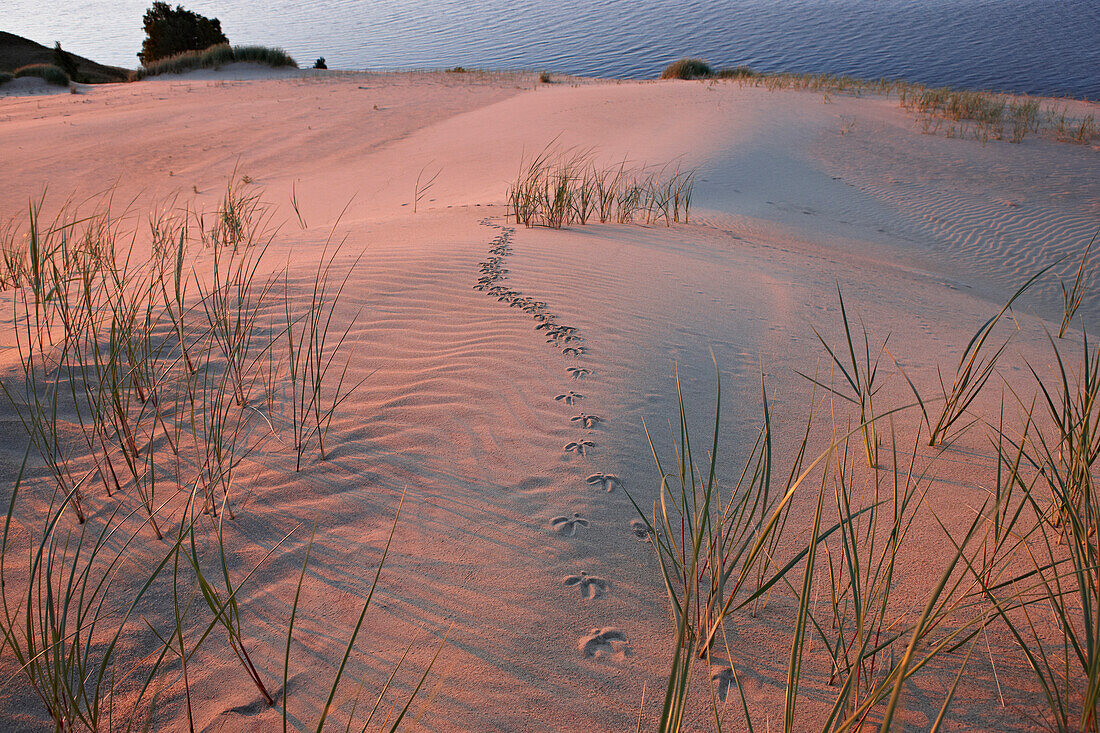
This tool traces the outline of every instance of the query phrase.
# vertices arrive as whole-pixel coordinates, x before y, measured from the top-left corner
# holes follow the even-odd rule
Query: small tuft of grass
[[[30,64],[16,69],[13,73],[14,78],[31,77],[37,77],[42,79],[48,83],[59,86],[68,86],[70,82],[69,76],[60,68],[51,64]]]
[[[681,79],[688,80],[706,78],[713,76],[713,70],[706,61],[696,58],[683,58],[669,64],[662,72],[660,76],[661,79]]]
[[[747,66],[741,65],[734,67],[728,67],[722,68],[714,73],[714,77],[720,79],[744,79],[758,77],[760,73]]]

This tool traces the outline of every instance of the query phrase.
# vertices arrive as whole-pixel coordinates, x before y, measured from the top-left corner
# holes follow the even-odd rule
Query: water
[[[259,43],[284,47],[304,66],[323,55],[331,68],[385,69],[465,67],[542,70],[591,76],[641,78],[655,77],[668,62],[685,55],[700,56],[717,65],[747,64],[757,69],[844,74],[873,78],[901,78],[930,84],[1100,99],[1100,0],[727,0],[718,3],[695,0],[371,0],[190,0],[185,7],[219,18],[232,43]],[[66,48],[104,63],[133,67],[143,36],[141,17],[150,0],[0,0],[0,28],[49,45],[59,39]]]

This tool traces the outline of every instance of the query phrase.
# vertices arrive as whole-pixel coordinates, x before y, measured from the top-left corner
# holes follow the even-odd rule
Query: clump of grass
[[[1037,100],[1010,101],[1007,107],[1012,124],[1012,130],[1011,141],[1020,144],[1028,132],[1036,132],[1039,128],[1039,116],[1040,106]]]
[[[312,440],[316,439],[321,459],[326,459],[325,440],[334,412],[351,394],[357,385],[345,386],[350,355],[341,367],[336,361],[343,348],[354,321],[341,333],[330,334],[333,317],[354,264],[337,285],[331,282],[332,267],[341,247],[334,247],[330,254],[322,254],[313,281],[312,290],[303,310],[296,312],[290,294],[289,269],[284,277],[285,329],[290,387],[291,428],[296,456],[295,470],[301,470],[302,459]]]
[[[759,76],[759,72],[745,65],[739,65],[735,67],[723,67],[714,72],[713,76],[718,79],[749,79]]]
[[[87,523],[74,533],[64,522],[73,494],[56,493],[47,510],[19,533],[17,506],[22,497],[24,473],[21,468],[9,501],[0,548],[0,643],[19,667],[18,672],[34,691],[58,730],[105,730],[126,724],[140,727],[152,683],[164,657],[154,653],[144,679],[132,669],[119,670],[119,649],[137,605],[144,599],[172,555],[172,548],[142,574],[136,592],[131,591],[129,598],[119,598],[114,585],[122,569],[128,566],[127,555],[141,528],[127,527],[130,516],[116,507],[94,530]],[[13,579],[10,569],[23,541],[28,559]],[[115,694],[134,676],[135,684],[123,694]]]
[[[9,72],[0,71],[0,86],[12,80],[15,77]]]
[[[510,214],[526,226],[542,226],[557,228],[577,223],[583,225],[594,217],[600,222],[630,223],[639,220],[649,224],[663,221],[668,226],[688,219],[693,192],[695,172],[663,167],[656,170],[628,169],[625,162],[607,168],[597,165],[592,154],[584,151],[558,152],[548,147],[523,165],[507,195]]]
[[[709,64],[702,59],[694,58],[683,58],[668,64],[660,75],[660,79],[677,79],[690,80],[712,77],[713,70]]]
[[[715,643],[723,642],[747,726],[757,726],[736,671],[737,663],[724,632],[724,620],[753,605],[774,587],[789,587],[797,603],[787,670],[784,730],[803,730],[796,717],[805,658],[811,651],[810,636],[822,638],[838,691],[823,731],[856,730],[877,720],[888,731],[902,686],[933,659],[948,655],[970,642],[989,619],[979,614],[939,634],[941,627],[971,605],[961,571],[970,562],[968,552],[983,523],[980,513],[956,545],[957,551],[945,565],[920,614],[910,622],[895,616],[890,602],[898,559],[927,484],[915,470],[916,445],[907,463],[893,450],[892,470],[877,470],[873,495],[857,504],[857,481],[847,445],[860,426],[841,433],[812,461],[803,462],[814,419],[811,412],[801,442],[793,447],[796,458],[782,492],[770,493],[772,440],[765,395],[765,426],[728,499],[722,499],[717,476],[718,418],[707,465],[695,467],[682,397],[676,471],[668,474],[654,454],[662,480],[652,519],[635,503],[648,528],[673,610],[676,641],[658,731],[680,731],[687,707],[694,658],[710,658]],[[817,483],[816,508],[800,550],[784,563],[775,551],[787,527],[790,502],[810,482]],[[830,599],[825,619],[816,614],[820,550],[827,554]],[[830,525],[825,522],[825,497],[836,495],[837,520]],[[718,697],[712,697],[716,726],[722,728]],[[950,703],[961,672],[945,697],[941,717]],[[879,420],[913,406],[886,411]],[[790,577],[801,568],[801,583]]]
[[[216,68],[235,62],[247,62],[267,65],[275,68],[286,67],[297,67],[297,62],[282,49],[259,46],[231,46],[227,44],[220,44],[201,51],[189,51],[156,61],[140,68],[131,74],[131,80],[139,80],[147,77],[170,73],[177,74],[197,69]]]
[[[543,84],[548,84],[552,83],[552,78],[550,72],[544,71],[539,73],[539,82]]]
[[[63,210],[51,223],[40,216],[41,203],[29,206],[25,237],[14,225],[2,234],[22,374],[0,382],[29,436],[28,451],[41,455],[41,466],[28,473],[26,460],[12,492],[0,550],[0,645],[18,666],[13,676],[34,690],[58,730],[151,728],[164,693],[181,679],[190,724],[194,726],[190,682],[195,654],[222,638],[267,705],[278,701],[257,652],[259,636],[242,591],[258,566],[240,569],[235,558],[254,549],[231,547],[235,469],[277,430],[276,388],[269,395],[267,416],[247,392],[256,382],[276,384],[278,368],[261,374],[260,361],[282,358],[302,366],[299,411],[323,452],[331,418],[350,391],[344,384],[348,362],[337,357],[348,331],[331,334],[332,312],[348,277],[334,275],[335,252],[322,256],[305,310],[295,312],[290,300],[302,300],[283,272],[264,281],[259,264],[268,239],[247,234],[266,230],[263,204],[241,205],[232,180],[216,226],[191,228],[191,212],[163,209],[148,216],[149,259],[140,257],[108,206],[87,216]],[[386,701],[396,669],[372,707],[357,706],[368,724],[393,704],[385,728],[396,731],[428,677],[430,663],[411,692]],[[259,316],[277,278],[283,279],[293,349],[281,353],[284,332]],[[381,570],[381,564],[335,677],[325,682],[330,704],[317,712],[321,722],[337,713],[331,706],[348,666]],[[301,579],[287,626],[283,675],[284,715],[290,651],[301,592]],[[276,552],[297,528],[263,549],[260,564]],[[186,286],[193,274],[198,292],[192,298]]]
[[[1081,355],[1075,370],[1054,338],[1050,339],[1057,368],[1054,384],[1050,386],[1032,369],[1054,430],[1052,437],[1040,428],[1032,406],[1026,409],[1024,431],[1017,437],[1009,436],[1003,426],[997,429],[997,447],[1000,466],[997,490],[999,503],[1006,508],[997,516],[997,529],[1005,549],[971,571],[1024,655],[1038,683],[1054,726],[1061,731],[1097,731],[1100,699],[1100,552],[1096,540],[1100,517],[1100,495],[1092,477],[1100,447],[1100,350],[1090,349],[1087,334],[1082,334]],[[1020,571],[1010,561],[1017,556],[1026,557],[1031,568]]]
[[[14,78],[37,77],[42,79],[50,84],[58,86],[68,86],[70,82],[70,78],[63,69],[55,65],[38,63],[27,65],[15,69],[12,75]]]
[[[1088,144],[1094,139],[1100,136],[1100,126],[1096,122],[1094,115],[1088,113],[1080,122],[1074,134],[1074,141],[1081,144]]]
[[[249,190],[248,186],[251,181],[246,175],[238,178],[236,166],[226,186],[221,203],[209,228],[200,220],[199,230],[205,246],[214,250],[229,248],[235,253],[245,249],[268,243],[277,231],[270,225],[271,209],[264,203],[260,190]]]
[[[262,64],[276,68],[283,67],[298,67],[297,62],[281,48],[274,48],[257,45],[250,45],[246,46],[233,46],[233,61]]]

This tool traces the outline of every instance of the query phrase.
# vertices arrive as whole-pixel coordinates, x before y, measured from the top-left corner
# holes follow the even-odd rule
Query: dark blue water
[[[539,70],[607,77],[654,78],[668,62],[685,55],[699,56],[716,65],[748,64],[758,69],[843,74],[873,78],[902,78],[928,84],[1100,99],[1100,0],[728,0],[719,3],[694,0],[414,0],[367,1],[345,0],[194,0],[185,6],[220,19],[231,42],[283,46],[304,66],[323,55],[331,68],[372,69],[438,68],[459,65],[478,68]],[[1,0],[0,28],[50,45],[58,39],[69,49],[107,63],[134,67],[142,38],[141,17],[150,0],[45,0]]]

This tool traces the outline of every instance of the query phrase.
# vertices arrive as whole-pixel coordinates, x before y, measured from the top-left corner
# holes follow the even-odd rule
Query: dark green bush
[[[713,75],[717,78],[724,79],[739,79],[757,77],[759,73],[747,66],[740,65],[732,68],[729,67],[720,69]]]
[[[706,78],[712,76],[713,71],[709,64],[701,59],[693,58],[683,58],[670,64],[665,68],[660,77],[662,79],[693,79]]]
[[[0,86],[10,81],[14,78],[12,74],[7,72],[0,72]]]
[[[328,68],[324,57],[317,58],[313,67],[315,69],[321,69],[323,70]]]
[[[215,18],[211,19],[185,9],[178,4],[174,10],[168,3],[156,1],[145,13],[143,20],[146,37],[142,45],[142,50],[137,55],[143,66],[147,66],[157,61],[189,51],[198,51],[221,44],[228,44],[228,40],[221,28],[220,21]]]
[[[13,73],[14,77],[18,78],[25,77],[37,77],[41,78],[50,84],[61,86],[68,86],[70,81],[69,76],[60,68],[51,64],[31,64],[16,69]]]

